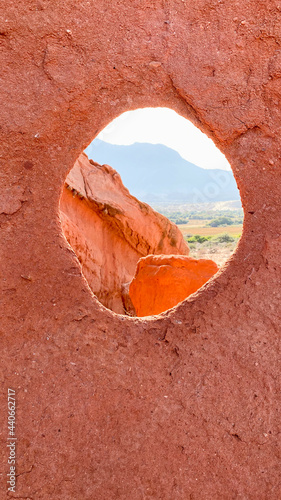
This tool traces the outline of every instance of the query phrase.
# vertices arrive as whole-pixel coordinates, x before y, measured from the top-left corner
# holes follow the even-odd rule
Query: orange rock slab
[[[159,314],[175,306],[196,291],[214,275],[218,270],[217,264],[211,260],[200,259],[198,260],[187,256],[165,255],[150,255],[140,259],[138,263],[135,275],[130,285],[129,293],[137,315],[141,317],[146,316]]]

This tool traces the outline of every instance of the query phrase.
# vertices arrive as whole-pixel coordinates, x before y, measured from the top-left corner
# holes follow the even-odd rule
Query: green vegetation
[[[226,226],[231,225],[239,225],[243,223],[243,213],[242,209],[230,210],[220,210],[200,211],[188,210],[183,207],[182,208],[178,207],[176,210],[172,207],[167,206],[166,208],[162,207],[157,209],[161,213],[172,221],[178,225],[181,225],[190,223],[194,220],[202,221],[206,221],[206,223],[212,227]]]
[[[197,235],[186,235],[186,237],[185,238],[188,243],[199,243],[201,244],[211,239],[213,237],[211,236],[204,236],[196,234]]]
[[[172,221],[177,225],[187,224],[189,221],[189,219],[187,218],[174,218],[176,219]],[[171,218],[170,220],[172,220]]]
[[[197,243],[202,245],[204,243],[208,242],[212,245],[233,243],[233,242],[237,241],[240,237],[240,235],[234,236],[232,236],[227,233],[223,233],[223,234],[204,236],[196,234],[197,235],[186,235],[185,238],[189,245]]]
[[[243,218],[241,217],[234,217],[236,216],[228,217],[222,216],[211,220],[208,225],[212,227],[224,226],[233,225],[238,225],[243,223]]]
[[[225,233],[223,234],[211,237],[212,241],[216,243],[231,243],[238,239],[240,236],[240,235],[237,237],[236,238],[228,234],[229,233]]]

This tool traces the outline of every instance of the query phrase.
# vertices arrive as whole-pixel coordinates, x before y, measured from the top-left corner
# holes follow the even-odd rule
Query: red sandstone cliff
[[[165,254],[188,255],[189,249],[176,225],[144,203],[132,196],[124,186],[120,176],[114,169],[107,165],[102,166],[88,159],[85,153],[82,153],[67,177],[61,198],[60,208],[62,225],[65,236],[75,252],[82,266],[83,272],[92,290],[103,304],[114,311],[121,314],[125,313],[122,297],[122,285],[132,280],[139,259],[150,254]]]

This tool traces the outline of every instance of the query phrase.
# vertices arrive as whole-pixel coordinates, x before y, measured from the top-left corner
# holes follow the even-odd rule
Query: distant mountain
[[[205,203],[234,200],[241,200],[232,171],[226,171],[218,169],[203,169],[183,159],[176,151],[160,144],[137,143],[127,146],[109,144],[96,138],[85,151],[87,156],[100,164],[108,164],[118,171],[125,185],[131,193],[142,201],[150,203],[171,203],[175,202],[188,203]]]

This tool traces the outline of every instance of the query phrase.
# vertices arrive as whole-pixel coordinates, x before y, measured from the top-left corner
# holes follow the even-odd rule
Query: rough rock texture
[[[107,165],[102,166],[90,160],[84,152],[79,157],[66,179],[60,203],[62,226],[65,236],[75,252],[82,266],[82,271],[88,282],[89,286],[103,305],[118,313],[125,314],[127,298],[122,298],[122,285],[131,281],[134,275],[139,258],[151,254],[167,254],[188,255],[189,249],[176,225],[144,203],[132,196],[124,186],[120,176],[114,169]]]
[[[15,497],[40,500],[176,499],[276,500],[281,497],[280,469],[281,395],[280,366],[281,278],[281,105],[281,9],[279,0],[219,2],[215,0],[170,0],[110,2],[106,0],[50,2],[43,0],[2,1],[0,8],[1,109],[0,148],[1,197],[0,221],[1,305],[1,401],[0,424],[1,498],[6,498],[8,465],[7,442],[7,388],[16,389],[17,485]],[[170,312],[149,320],[118,316],[103,307],[91,294],[75,257],[62,233],[59,215],[60,194],[67,174],[82,151],[105,125],[122,112],[141,106],[169,106],[193,121],[212,138],[231,163],[240,191],[245,214],[243,235],[233,257],[208,284]]]
[[[175,306],[196,291],[212,277],[218,270],[216,263],[211,260],[200,259],[198,260],[190,257],[170,255],[161,255],[157,256],[149,255],[139,260],[135,274],[129,288],[129,294],[136,312],[137,316],[141,317],[159,314]]]

